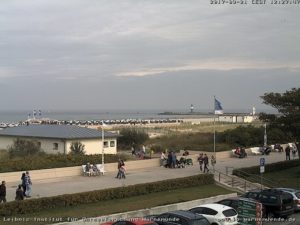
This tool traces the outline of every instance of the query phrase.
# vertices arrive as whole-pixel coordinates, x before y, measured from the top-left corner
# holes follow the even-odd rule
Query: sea
[[[172,119],[195,118],[204,117],[211,113],[211,110],[201,110],[201,112],[195,112],[195,115],[189,114],[189,109],[184,109],[162,110],[158,109],[156,110],[83,110],[35,110],[36,113],[35,118],[47,118],[53,120],[63,120],[67,121],[74,120],[84,121],[95,120],[101,121],[102,120],[111,120],[134,119],[140,120],[151,119]],[[33,117],[34,111],[32,110],[0,110],[0,123],[16,123],[21,122]],[[229,112],[242,113],[250,113],[250,111],[239,109],[234,109]]]
[[[166,110],[88,110],[84,111],[70,110],[65,111],[61,110],[45,110],[40,112],[36,110],[35,118],[48,118],[54,120],[67,120],[65,121],[76,120],[85,121],[92,120],[111,120],[134,119],[138,119],[142,120],[147,119],[178,119],[188,117],[194,117],[187,115],[160,115]],[[0,111],[0,123],[16,123],[21,122],[33,117],[34,111],[12,110],[10,111]],[[188,111],[178,109],[180,110],[171,110],[174,112],[188,113]]]

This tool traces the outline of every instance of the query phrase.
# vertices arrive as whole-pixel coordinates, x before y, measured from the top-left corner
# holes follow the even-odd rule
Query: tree
[[[76,142],[72,142],[70,148],[71,152],[70,150],[70,154],[80,155],[84,155],[85,153],[84,149],[85,147],[86,146],[79,141],[74,141]]]
[[[266,122],[268,122],[271,127],[277,128],[283,131],[289,139],[299,143],[300,139],[300,88],[293,88],[283,93],[265,93],[261,98],[263,99],[263,103],[269,105],[278,110],[279,115],[262,113],[260,115],[260,119]],[[298,151],[300,151],[298,143]]]
[[[149,138],[149,136],[144,130],[132,128],[125,128],[119,131],[121,136],[118,141],[118,144],[120,148],[130,149],[134,144],[134,147],[144,144]]]
[[[8,148],[9,153],[9,157],[11,158],[20,156],[21,157],[32,155],[34,155],[42,151],[39,143],[35,141],[33,141],[17,138],[19,139],[14,140],[13,144]]]

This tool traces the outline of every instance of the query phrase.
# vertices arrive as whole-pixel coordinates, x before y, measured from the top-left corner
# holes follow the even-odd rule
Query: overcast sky
[[[98,109],[130,109],[134,110],[151,109],[160,109],[164,110],[189,108],[190,104],[194,104],[196,112],[212,108],[214,94],[221,102],[224,110],[235,109],[267,108],[259,97],[267,92],[283,92],[294,87],[300,87],[300,5],[252,5],[250,0],[247,5],[211,5],[209,0],[67,0],[1,0],[0,5],[0,101],[2,110],[29,109],[67,110]]]

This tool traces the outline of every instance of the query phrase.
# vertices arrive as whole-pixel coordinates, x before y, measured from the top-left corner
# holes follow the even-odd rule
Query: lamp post
[[[104,124],[103,122],[101,127],[102,131],[102,167],[104,171]]]
[[[267,147],[267,132],[266,127],[267,129],[267,125],[265,122],[264,126],[265,130],[264,128],[264,147]]]

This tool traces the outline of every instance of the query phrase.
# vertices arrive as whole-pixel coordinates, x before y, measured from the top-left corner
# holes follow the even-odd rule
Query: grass
[[[203,185],[205,186],[186,188],[163,192],[153,193],[146,195],[115,200],[105,201],[97,203],[83,205],[65,208],[57,208],[32,214],[20,215],[15,215],[11,217],[3,218],[0,220],[0,224],[19,225],[27,224],[34,225],[54,223],[65,221],[71,222],[73,220],[78,220],[83,217],[94,217],[116,213],[130,211],[164,205],[204,198],[224,194],[228,194],[233,192],[216,185]],[[17,218],[30,220],[28,222],[20,221],[22,222],[11,221],[7,221],[11,218]],[[36,221],[41,219],[44,221]]]
[[[271,180],[274,180],[279,183],[285,185],[283,186],[297,189],[300,189],[300,166],[296,166],[298,167],[293,167],[288,169],[282,170],[275,172],[264,173],[264,177]]]

